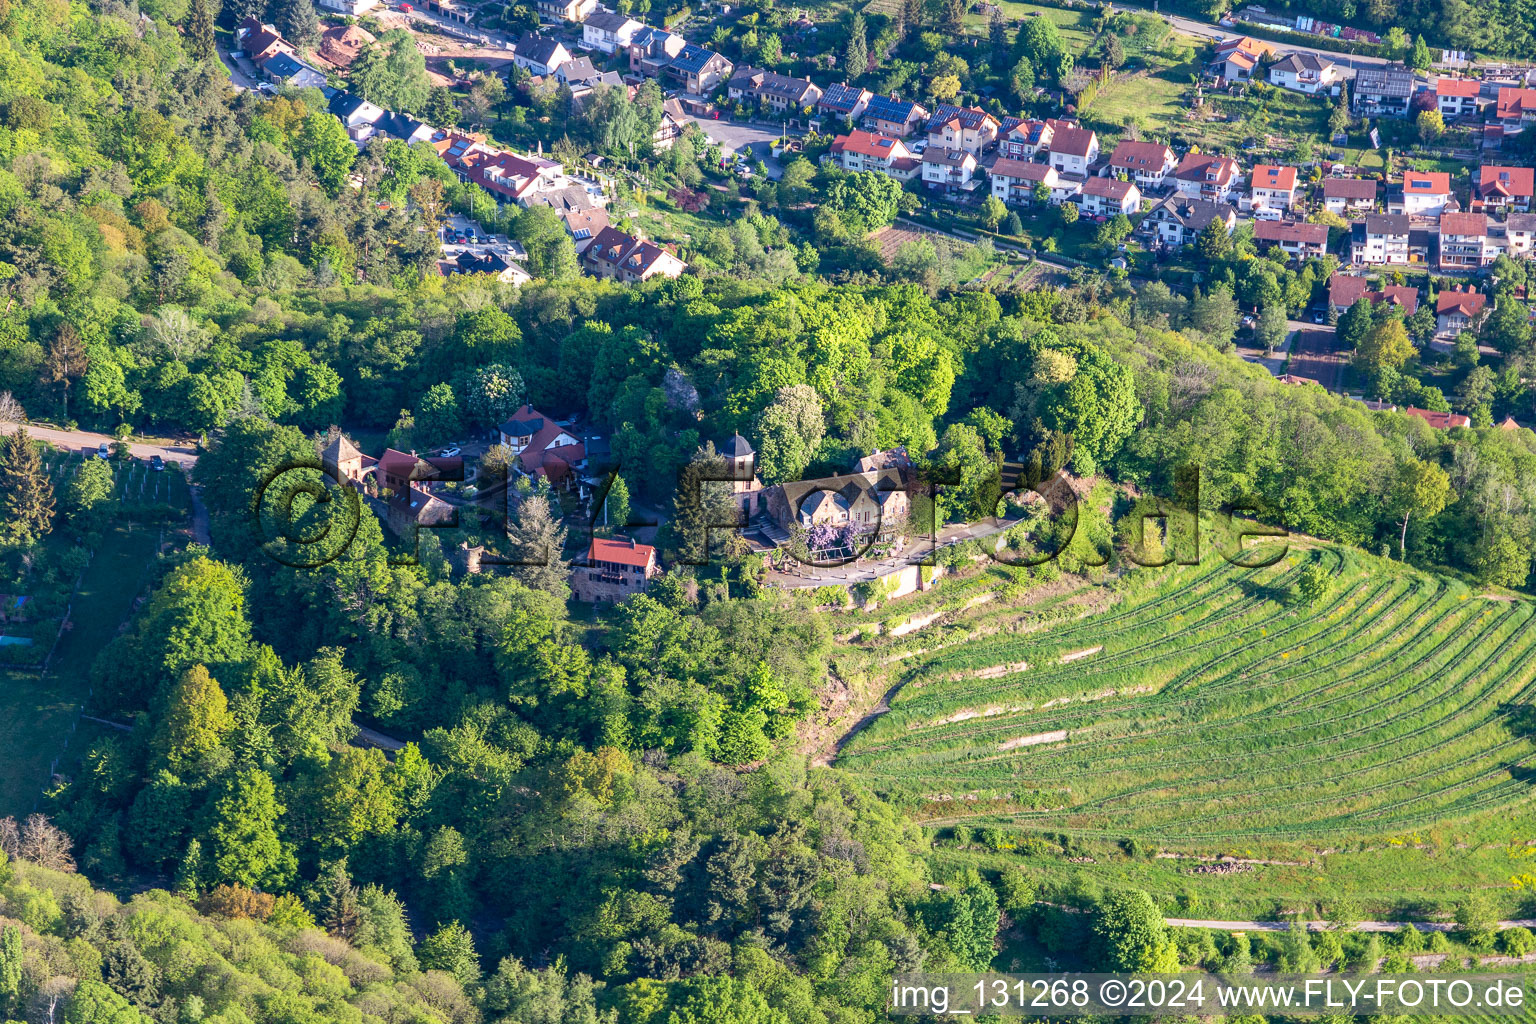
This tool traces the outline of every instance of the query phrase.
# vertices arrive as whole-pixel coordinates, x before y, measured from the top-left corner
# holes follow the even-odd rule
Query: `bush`
[[[1502,951],[1507,955],[1514,957],[1522,957],[1536,946],[1536,938],[1529,929],[1522,927],[1513,927],[1503,931],[1499,937],[1499,944]]]

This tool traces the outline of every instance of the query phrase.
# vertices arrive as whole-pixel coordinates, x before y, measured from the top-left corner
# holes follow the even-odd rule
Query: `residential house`
[[[1291,54],[1272,65],[1269,70],[1269,80],[1273,85],[1308,94],[1327,93],[1336,90],[1343,77],[1342,71],[1334,62],[1316,54],[1303,52]]]
[[[523,405],[498,427],[501,443],[512,452],[521,471],[531,477],[541,478],[554,485],[571,483],[573,468],[584,464],[587,456],[585,443],[565,426],[528,405]]]
[[[1385,284],[1380,289],[1372,289],[1370,280],[1362,276],[1346,274],[1335,272],[1329,280],[1329,306],[1334,312],[1341,313],[1363,298],[1373,305],[1384,303],[1401,307],[1404,317],[1412,316],[1417,309],[1419,297],[1417,289],[1412,286]]]
[[[1438,333],[1442,336],[1452,336],[1475,326],[1485,311],[1487,296],[1471,288],[1458,287],[1442,290],[1437,294],[1436,308]]]
[[[1063,188],[1060,177],[1055,169],[1043,163],[999,157],[990,169],[991,195],[1006,203],[1017,205],[1027,205],[1033,203],[1035,189],[1042,184],[1051,190],[1050,202],[1054,205],[1061,203],[1056,194],[1060,191],[1064,197],[1075,192],[1078,186],[1074,181],[1069,188]]]
[[[383,108],[367,101],[353,93],[342,91],[333,96],[328,105],[329,112],[340,120],[344,127],[350,129],[364,125],[374,125],[388,113]]]
[[[817,102],[818,112],[825,116],[855,122],[864,114],[873,96],[869,90],[840,83],[828,85]]]
[[[430,142],[438,134],[435,128],[407,115],[391,112],[387,112],[373,124],[374,131],[403,141],[412,146],[418,142]]]
[[[601,231],[581,254],[581,261],[588,272],[597,277],[629,283],[641,282],[657,276],[675,278],[681,275],[687,266],[681,259],[641,237],[634,237],[609,226]]]
[[[972,182],[978,165],[975,156],[966,151],[931,146],[923,152],[921,174],[922,180],[929,185],[940,185],[950,188],[973,189],[976,185]]]
[[[1453,197],[1449,172],[1405,172],[1400,192],[1395,191],[1389,198],[1388,207],[1391,212],[1400,212],[1412,216],[1432,217],[1439,215]]]
[[[1055,128],[1048,149],[1050,165],[1062,174],[1087,177],[1091,166],[1100,156],[1100,145],[1096,132],[1076,125],[1063,123]]]
[[[1245,36],[1240,38],[1223,40],[1216,44],[1215,58],[1207,69],[1224,81],[1230,83],[1249,81],[1263,59],[1275,53],[1275,47],[1270,43]]]
[[[1511,257],[1530,258],[1536,254],[1536,213],[1516,213],[1509,216],[1505,224],[1507,252]]]
[[[570,186],[570,180],[564,175],[561,163],[534,156],[523,156],[513,153],[473,147],[457,158],[445,157],[445,161],[465,182],[478,184],[503,201],[512,200],[526,207],[537,193],[559,190]]]
[[[1513,167],[1484,165],[1480,168],[1478,180],[1474,188],[1474,198],[1480,201],[1485,209],[1525,212],[1531,212],[1533,194],[1536,190],[1536,171],[1528,167]]]
[[[635,33],[627,47],[630,70],[645,77],[655,77],[688,45],[682,36],[660,29],[646,26]]]
[[[1167,177],[1179,164],[1171,148],[1161,143],[1124,140],[1117,144],[1106,165],[1105,174],[1122,174],[1134,181],[1142,192],[1161,190]]]
[[[943,149],[964,151],[977,158],[997,141],[1000,122],[990,114],[976,107],[964,108],[941,103],[926,124],[926,131],[929,146]]]
[[[1402,410],[1405,414],[1421,419],[1437,430],[1443,430],[1455,428],[1466,428],[1471,426],[1471,421],[1468,416],[1461,414],[1439,412],[1408,406]]]
[[[1189,198],[1218,202],[1226,202],[1239,178],[1240,170],[1238,163],[1230,157],[1206,153],[1188,153],[1179,162],[1172,173],[1174,187],[1180,194]]]
[[[577,600],[591,603],[618,602],[646,590],[650,580],[661,573],[655,548],[623,536],[609,538],[593,537],[584,561],[572,563],[569,580],[572,594]]]
[[[679,101],[675,98],[667,98],[663,104],[661,121],[653,135],[652,148],[658,152],[668,150],[686,131],[689,121]]]
[[[317,0],[316,6],[321,9],[355,17],[365,13],[380,4],[380,0]]]
[[[919,123],[926,123],[928,116],[926,109],[912,101],[875,95],[869,100],[864,113],[864,126],[882,134],[904,138],[910,134]]]
[[[1291,257],[1300,260],[1316,256],[1321,257],[1327,253],[1328,229],[1326,225],[1292,221],[1260,220],[1254,223],[1254,241],[1261,250],[1277,245]]]
[[[896,456],[887,463],[845,474],[811,480],[787,482],[767,491],[766,503],[769,514],[784,530],[796,525],[805,529],[825,525],[839,526],[852,525],[859,536],[888,538],[899,533],[909,517],[911,507],[903,465],[906,454],[897,448]],[[874,453],[873,460],[886,453]]]
[[[572,238],[576,252],[580,255],[596,235],[609,225],[609,218],[607,210],[601,207],[569,208],[555,207],[567,232]]]
[[[1341,215],[1372,210],[1375,205],[1379,183],[1373,179],[1329,178],[1322,182],[1323,205],[1329,212]]]
[[[1048,150],[1055,129],[1049,121],[1023,120],[1008,126],[1000,131],[999,154],[1003,157],[1014,160],[1032,160],[1043,151]]]
[[[536,33],[524,34],[513,47],[513,60],[516,65],[525,69],[535,76],[549,75],[573,57],[561,41]]]
[[[636,34],[645,28],[644,24],[626,15],[604,11],[598,11],[587,16],[582,23],[582,40],[585,46],[610,55],[622,50],[626,50]]]
[[[848,134],[838,136],[830,147],[827,158],[849,172],[874,171],[902,181],[909,180],[921,171],[921,160],[913,155],[901,139],[856,129]]]
[[[1476,271],[1491,264],[1500,250],[1490,235],[1488,216],[1482,213],[1462,212],[1444,212],[1439,218],[1440,236],[1439,268],[1443,271]]]
[[[536,8],[540,15],[572,22],[582,22],[596,11],[598,0],[536,0]]]
[[[554,79],[574,90],[600,80],[603,74],[596,67],[590,58],[573,56],[554,69]]]
[[[1361,117],[1404,116],[1408,113],[1412,99],[1417,87],[1414,73],[1403,68],[1390,66],[1359,67],[1353,84],[1351,99],[1353,113]]]
[[[685,92],[698,96],[710,94],[730,77],[734,65],[721,54],[687,43],[663,70],[665,74],[682,87]]]
[[[1446,121],[1475,116],[1479,111],[1480,82],[1472,79],[1441,77],[1436,79],[1434,90],[1437,110]]]
[[[490,274],[499,281],[520,286],[531,279],[531,275],[520,266],[492,250],[486,250],[479,253],[466,249],[453,260],[438,260],[438,270],[444,277],[456,274]]]
[[[1412,262],[1410,247],[1410,218],[1404,214],[1372,214],[1351,225],[1351,261],[1357,265],[1404,264]]]
[[[325,74],[306,64],[289,52],[278,52],[260,63],[263,74],[271,82],[280,86],[284,85],[296,88],[323,88],[328,84]]]
[[[1297,175],[1296,168],[1262,164],[1254,166],[1250,178],[1250,203],[1256,219],[1278,219],[1283,211],[1289,211],[1294,203]]]
[[[1519,132],[1536,120],[1536,89],[1506,86],[1498,90],[1495,108],[1495,117],[1500,123],[1506,135]]]
[[[814,105],[822,97],[822,91],[807,78],[797,78],[749,66],[735,69],[727,84],[727,95],[734,100],[750,100],[765,108],[778,112],[798,113]]]
[[[236,35],[239,51],[245,54],[249,59],[258,64],[279,53],[294,53],[294,48],[285,40],[274,26],[263,24],[255,18],[251,17],[244,20],[237,30]]]
[[[1111,217],[1122,214],[1135,221],[1140,213],[1142,194],[1135,183],[1112,178],[1095,177],[1084,181],[1081,187],[1079,204],[1083,213],[1090,216]]]
[[[1177,247],[1191,243],[1213,222],[1220,222],[1229,236],[1236,226],[1236,211],[1231,205],[1198,198],[1192,198],[1182,193],[1175,193],[1159,200],[1141,220],[1138,231],[1143,236],[1170,247]]]

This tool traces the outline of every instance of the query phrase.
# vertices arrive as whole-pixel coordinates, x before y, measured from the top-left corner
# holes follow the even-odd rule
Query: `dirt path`
[[[1271,921],[1232,921],[1168,918],[1167,925],[1229,931],[1257,931],[1280,932],[1287,931],[1290,926],[1289,922]],[[1355,930],[1366,932],[1396,932],[1407,926],[1411,926],[1422,932],[1449,932],[1458,927],[1452,922],[1400,922],[1362,922],[1354,926]],[[1536,928],[1536,919],[1517,919],[1497,922],[1497,928],[1521,927]],[[1325,921],[1309,921],[1304,923],[1308,931],[1320,932],[1330,930],[1334,925]]]

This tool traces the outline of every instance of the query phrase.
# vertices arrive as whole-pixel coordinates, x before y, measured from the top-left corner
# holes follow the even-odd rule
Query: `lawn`
[[[0,694],[0,748],[8,752],[0,761],[0,814],[29,813],[48,778],[51,762],[65,753],[66,742],[70,753],[83,749],[82,736],[72,737],[77,712],[89,697],[89,671],[94,658],[126,618],[142,586],[155,553],[158,531],[154,527],[117,527],[108,531],[89,566],[85,569],[71,603],[70,627],[66,631],[47,675],[11,671],[0,674],[5,686]],[[81,732],[92,731],[88,722]]]
[[[1077,872],[1173,898],[1188,890],[1210,917],[1268,916],[1349,893],[1373,914],[1411,914],[1441,907],[1446,893],[1486,887],[1508,917],[1525,908],[1506,884],[1528,835],[1517,815],[1529,804],[1536,726],[1524,708],[1536,695],[1536,620],[1530,603],[1489,601],[1451,581],[1342,548],[1297,547],[1271,568],[1241,571],[1212,556],[1199,567],[1133,572],[1115,584],[1125,599],[1109,611],[1081,618],[1087,606],[1020,607],[999,588],[985,604],[951,594],[951,613],[937,624],[898,638],[887,632],[855,641],[847,668],[880,674],[899,688],[885,713],[846,744],[835,765],[873,786],[932,831],[943,854],[1020,865],[1063,880]],[[1310,606],[1291,597],[1291,586],[1309,563],[1328,573],[1328,592]],[[1203,859],[1222,855],[1258,861],[1227,872],[1202,871]],[[1125,856],[1126,839],[1157,855]],[[984,840],[955,839],[957,825]]]
[[[1010,21],[1018,21],[1028,17],[1037,16],[1047,18],[1056,24],[1064,43],[1075,53],[1081,53],[1095,37],[1092,23],[1095,11],[1091,9],[1069,10],[1007,0],[1001,0],[999,5],[1002,9],[1004,18]],[[966,31],[987,35],[990,15],[968,14],[965,19]]]
[[[1109,141],[1118,140],[1124,129],[1133,119],[1138,121],[1145,132],[1155,135],[1165,135],[1185,129],[1189,123],[1189,93],[1199,69],[1193,61],[1153,71],[1147,71],[1117,78],[1107,87],[1101,90],[1083,116],[1084,123],[1096,129]]]

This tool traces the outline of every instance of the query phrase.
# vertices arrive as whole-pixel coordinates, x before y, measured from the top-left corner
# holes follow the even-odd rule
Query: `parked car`
[[[103,442],[98,446],[97,453],[97,458],[104,459],[111,459],[111,445],[107,442]]]
[[[461,447],[454,445],[441,450],[440,457],[450,458],[459,456],[461,453]]]
[[[150,457],[149,464],[152,471],[160,472],[164,470],[164,460],[160,455],[156,454]]]

